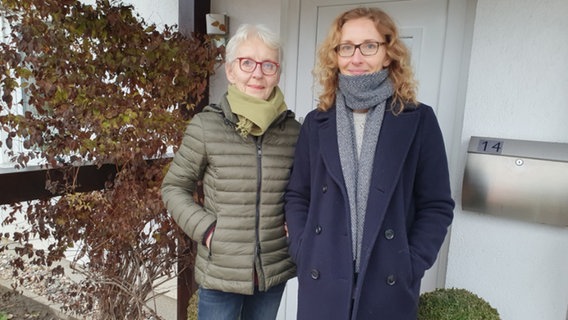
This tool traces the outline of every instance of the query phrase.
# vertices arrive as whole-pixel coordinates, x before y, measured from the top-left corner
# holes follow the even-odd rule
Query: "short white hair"
[[[278,35],[262,24],[253,25],[249,24],[242,24],[228,42],[225,51],[225,56],[226,62],[231,62],[236,59],[237,50],[240,45],[247,40],[253,37],[257,37],[259,39],[270,48],[278,51],[278,62],[280,63],[282,59],[282,45]]]

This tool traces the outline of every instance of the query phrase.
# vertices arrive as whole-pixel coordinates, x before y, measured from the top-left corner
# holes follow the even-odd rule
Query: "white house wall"
[[[119,1],[126,5],[133,5],[137,13],[148,23],[153,23],[158,26],[178,24],[179,0],[161,0],[157,1],[153,0],[121,0]],[[95,4],[96,0],[79,0],[85,4]]]
[[[479,0],[476,13],[462,136],[462,158],[464,163],[468,140],[472,136],[480,136],[568,143],[568,37],[565,32],[568,28],[568,2],[564,0],[525,1],[515,0]],[[462,287],[472,290],[492,303],[500,311],[503,320],[531,320],[536,319],[559,320],[567,319],[568,291],[568,228],[527,223],[469,212],[462,212],[458,205],[451,235],[447,280],[447,287]]]

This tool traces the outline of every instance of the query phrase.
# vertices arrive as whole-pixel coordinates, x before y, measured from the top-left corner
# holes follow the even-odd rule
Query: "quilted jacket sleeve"
[[[169,169],[163,181],[162,188],[162,198],[167,209],[177,223],[188,236],[195,241],[201,242],[206,232],[216,222],[216,217],[212,214],[207,213],[201,206],[194,201],[193,193],[196,188],[197,183],[202,177],[207,164],[207,154],[204,130],[200,115],[196,115],[192,120],[188,126],[185,133],[180,147],[173,159]]]

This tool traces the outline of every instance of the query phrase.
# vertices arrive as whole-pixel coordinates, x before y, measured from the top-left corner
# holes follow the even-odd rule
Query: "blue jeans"
[[[253,295],[246,295],[199,288],[198,294],[199,298],[198,305],[198,320],[268,320],[276,318],[280,303],[285,287],[284,283],[271,288],[265,292],[260,292],[256,287]]]

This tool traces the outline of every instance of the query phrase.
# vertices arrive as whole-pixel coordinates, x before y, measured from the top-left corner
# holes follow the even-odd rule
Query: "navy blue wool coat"
[[[285,198],[285,210],[289,233],[289,251],[296,263],[299,286],[297,319],[322,320],[382,320],[416,320],[420,282],[425,272],[434,263],[453,217],[454,202],[451,197],[447,159],[442,135],[435,115],[431,107],[421,104],[395,116],[390,110],[386,111],[377,144],[366,213],[358,281],[354,282],[349,205],[338,150],[335,107],[326,112],[315,110],[309,113],[304,121],[296,148],[293,167]]]

